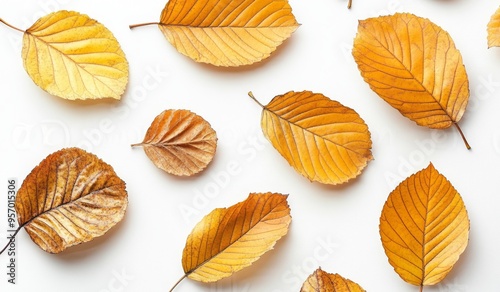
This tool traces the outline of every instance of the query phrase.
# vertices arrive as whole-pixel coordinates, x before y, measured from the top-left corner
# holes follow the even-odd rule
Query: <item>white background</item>
[[[0,177],[0,246],[6,242],[7,178],[16,177],[20,182],[47,155],[64,147],[77,146],[87,149],[109,163],[127,184],[129,206],[124,220],[104,236],[56,255],[48,254],[35,245],[23,230],[17,235],[18,255],[17,286],[6,283],[6,254],[0,255],[0,291],[166,291],[182,276],[181,257],[186,238],[197,221],[216,207],[227,207],[245,199],[250,192],[277,192],[288,194],[293,220],[289,233],[268,253],[250,267],[219,283],[210,285],[184,280],[175,291],[298,291],[305,278],[319,266],[329,272],[338,273],[357,282],[368,291],[419,291],[400,279],[388,262],[382,247],[378,230],[380,212],[388,195],[401,180],[433,162],[436,168],[449,179],[463,197],[471,222],[469,246],[445,281],[424,291],[500,291],[499,208],[500,136],[498,109],[500,105],[500,48],[487,49],[486,25],[499,4],[494,1],[444,0],[354,0],[353,9],[347,10],[345,0],[290,0],[293,11],[301,26],[270,58],[259,64],[239,69],[222,69],[196,63],[180,54],[167,42],[156,26],[128,30],[129,24],[158,20],[165,1],[140,1],[0,0],[0,17],[25,30],[40,16],[58,9],[75,10],[89,15],[109,28],[120,42],[130,64],[130,82],[121,102],[70,102],[48,95],[31,81],[21,65],[21,33],[0,25],[0,82],[1,86]],[[468,108],[460,124],[472,147],[468,152],[454,128],[438,132],[420,127],[402,116],[371,91],[360,75],[350,52],[359,20],[395,12],[403,11],[429,18],[449,32],[462,53],[470,81],[471,96]],[[262,136],[260,128],[261,109],[246,95],[250,89],[263,104],[290,90],[319,92],[356,110],[367,123],[372,134],[374,158],[360,176],[347,185],[332,187],[310,182],[296,173]],[[131,149],[130,144],[140,142],[154,117],[163,110],[182,108],[196,112],[210,122],[219,135],[217,154],[208,169],[196,177],[178,178],[164,173],[152,164],[141,149]],[[236,172],[228,173],[228,168],[236,167]]]

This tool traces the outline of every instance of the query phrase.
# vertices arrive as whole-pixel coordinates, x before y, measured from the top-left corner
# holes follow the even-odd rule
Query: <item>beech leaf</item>
[[[337,274],[332,274],[324,272],[321,268],[319,268],[311,275],[310,275],[301,288],[300,292],[366,292],[363,288],[356,283]]]
[[[465,68],[461,56],[449,34],[430,20],[406,13],[397,13],[393,15],[366,19],[359,22],[358,32],[354,41],[353,55],[363,78],[378,95],[403,115],[419,125],[435,129],[445,129],[455,124],[469,150],[470,147],[457,123],[463,117],[469,98],[469,84]]]
[[[282,237],[287,234],[291,218],[286,195],[274,193],[251,193],[246,200],[228,208],[217,208],[207,215],[196,225],[187,239],[182,258],[182,264],[185,274],[183,278],[187,277],[193,280],[205,282],[214,282],[229,276],[238,271],[250,265],[261,257],[265,253],[273,248],[276,242]]]
[[[269,57],[272,52],[297,29],[298,25],[287,0],[169,0],[162,12],[159,24],[160,29],[169,42],[181,53],[198,62],[207,63],[217,66],[232,67],[251,64]],[[152,23],[130,25],[131,28]]]
[[[35,83],[44,90],[53,95],[69,100],[82,99],[96,99],[109,98],[120,99],[125,90],[128,80],[128,63],[118,42],[111,32],[101,24],[85,15],[77,12],[63,10],[46,15],[38,20],[24,32],[22,54],[24,68]],[[11,27],[20,30],[8,24]]]
[[[384,205],[380,219],[380,233],[383,246],[390,263],[402,279],[407,282],[421,287],[421,292],[424,285],[433,285],[438,283],[448,274],[463,252],[468,244],[470,223],[464,203],[460,195],[446,178],[441,174],[430,164],[427,168],[416,173],[406,179],[392,191]]]
[[[94,155],[78,148],[65,148],[49,155],[37,166],[31,172],[23,182],[18,192],[15,203],[15,207],[18,217],[19,229],[24,228],[34,242],[44,250],[50,253],[58,253],[72,246],[89,241],[104,234],[123,218],[128,202],[127,194],[124,182],[117,176],[112,167]]]
[[[264,106],[259,103],[263,109],[261,123],[264,134],[274,147],[288,162],[297,172],[310,180],[332,185],[344,183],[353,178],[357,177],[365,167],[369,161],[373,159],[371,152],[372,144],[368,127],[358,114],[353,110],[321,94],[308,91],[298,92],[290,92],[274,97],[268,105]],[[255,100],[251,93],[249,95]]]
[[[216,133],[211,127],[209,123],[200,116],[187,110],[165,110],[155,118],[148,130],[142,143],[131,145],[134,146],[142,146],[146,154],[157,167],[171,174],[181,176],[190,176],[203,170],[212,160],[216,152],[217,140]]]
[[[487,34],[488,46],[489,48],[494,47],[499,47],[500,45],[500,9],[499,7],[493,15],[492,15],[487,27]]]

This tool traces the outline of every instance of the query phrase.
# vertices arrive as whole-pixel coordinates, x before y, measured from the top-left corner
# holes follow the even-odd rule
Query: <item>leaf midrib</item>
[[[115,184],[113,185],[107,186],[103,188],[95,190],[76,199],[77,200],[72,200],[57,206],[49,209],[38,214],[23,224],[18,227],[20,229],[28,225],[32,222],[40,217],[45,214],[50,213],[63,207],[77,202],[81,199],[99,192],[106,190],[106,189],[116,187],[121,185],[123,184]]]
[[[295,126],[303,130],[304,131],[309,133],[316,137],[320,137],[320,138],[333,144],[344,149],[345,149],[362,157],[366,156],[365,155],[343,145],[331,140],[317,134],[307,128],[305,128],[284,118],[280,115],[275,112],[275,111],[271,110],[266,106],[263,107],[264,110],[269,112],[277,117],[281,120],[285,121],[290,124]],[[297,144],[295,137],[294,137],[293,141],[294,140],[295,144]],[[350,122],[348,123],[352,123],[354,122]]]
[[[210,29],[219,28],[244,29],[266,29],[287,28],[295,28],[299,26],[299,24],[290,25],[276,26],[233,26],[229,25],[225,26],[209,26],[211,25],[205,26],[184,25],[180,24],[169,24],[161,23],[161,22],[157,24],[166,28],[173,27],[177,27],[195,29]]]

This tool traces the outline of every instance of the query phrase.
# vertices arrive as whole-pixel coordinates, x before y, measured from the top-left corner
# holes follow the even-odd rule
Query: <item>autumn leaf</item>
[[[487,35],[488,42],[488,46],[489,48],[493,47],[497,47],[500,46],[500,8],[498,8],[494,14],[492,16],[488,24],[487,29],[488,37]]]
[[[3,23],[24,33],[23,41],[22,56],[25,69],[34,82],[44,90],[53,95],[69,100],[82,99],[96,99],[109,98],[120,99],[125,90],[128,80],[128,63],[118,42],[110,31],[101,24],[86,15],[71,11],[59,11],[46,15],[38,20],[24,32],[14,27],[0,19]]]
[[[160,29],[170,43],[181,53],[198,62],[207,63],[217,66],[233,67],[255,63],[269,57],[272,52],[299,27],[297,23],[287,0],[169,0],[162,12],[159,23],[149,23],[129,26],[132,28],[143,25],[152,24],[158,24]]]
[[[467,246],[469,235],[469,221],[466,209],[461,197],[448,180],[430,164],[426,169],[420,171],[404,180],[389,196],[383,208],[380,220],[380,233],[383,246],[390,263],[403,280],[411,284],[420,286],[422,291],[424,285],[433,285],[438,283],[448,274]]]
[[[35,167],[25,179],[18,192],[15,203],[15,207],[18,217],[19,227],[16,234],[23,226],[33,241],[44,250],[50,253],[59,253],[69,247],[89,241],[104,234],[123,218],[128,202],[125,184],[116,174],[111,166],[107,164],[94,155],[77,148],[67,148],[51,154]]]
[[[449,34],[441,28],[429,20],[405,13],[398,13],[393,15],[367,19],[359,22],[358,32],[354,42],[353,55],[363,78],[378,95],[405,116],[419,125],[435,129],[445,129],[454,124],[459,131],[468,149],[470,147],[457,123],[463,117],[469,98],[469,87],[467,75],[461,56]]]
[[[275,97],[268,105],[264,106],[257,101],[250,92],[250,96],[263,108],[261,123],[264,134],[274,147],[288,162],[294,169],[309,180],[327,184],[341,184],[359,175],[368,162],[373,159],[371,152],[371,143],[370,133],[366,124],[355,111],[321,94],[315,93],[309,91],[297,92],[292,91]]]
[[[287,234],[289,225],[291,221],[290,211],[287,201],[287,196],[275,193],[266,193],[260,194],[252,193],[246,200],[228,208],[219,208],[214,210],[206,216],[196,225],[187,239],[182,258],[182,264],[185,274],[175,285],[171,292],[179,282],[186,277],[196,281],[209,282],[214,282],[226,277],[250,265],[273,247],[280,238]]]
[[[146,154],[155,165],[168,173],[180,176],[189,176],[197,173],[203,170],[212,160],[216,152],[217,140],[216,133],[211,127],[209,123],[200,116],[187,110],[166,110],[156,117],[149,128],[142,143],[131,145],[134,146],[143,146]]]
[[[364,292],[365,290],[361,288],[358,284],[337,274],[332,274],[324,272],[321,268],[318,268],[304,283],[300,291],[303,292]]]

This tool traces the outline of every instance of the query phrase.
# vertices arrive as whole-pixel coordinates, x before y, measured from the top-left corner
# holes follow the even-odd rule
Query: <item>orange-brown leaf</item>
[[[365,290],[360,286],[356,283],[337,274],[332,274],[324,272],[321,268],[318,268],[304,283],[300,291],[303,292],[364,292]]]
[[[497,47],[500,46],[500,9],[499,7],[493,15],[492,15],[487,27],[487,32],[488,46],[489,48],[493,47]]]
[[[411,14],[398,14],[367,19],[359,22],[358,32],[354,42],[353,55],[363,78],[378,95],[408,118],[414,121],[419,125],[438,129],[447,128],[460,120],[464,113],[468,102],[469,94],[469,87],[467,75],[461,56],[449,34],[431,21]]]
[[[58,253],[71,246],[89,241],[105,233],[123,218],[128,202],[125,184],[116,174],[111,166],[107,164],[94,155],[77,148],[68,148],[56,152],[48,156],[27,176],[17,194],[15,206],[18,217],[19,226],[24,227],[34,242],[44,250],[51,253]]]
[[[298,25],[287,0],[169,0],[162,12],[159,27],[170,43],[181,53],[198,62],[208,63],[218,66],[236,66],[252,64],[266,58],[285,40],[297,29]]]
[[[301,92],[289,92],[283,95],[276,96],[263,110],[261,124],[264,134],[274,147],[289,163],[296,171],[310,180],[328,184],[341,184],[359,175],[368,162],[373,159],[371,152],[372,143],[367,125],[355,111],[321,94],[308,91]]]
[[[132,145],[135,146],[143,146],[145,152],[152,162],[159,168],[171,174],[182,176],[189,176],[197,173],[203,170],[212,160],[216,151],[217,140],[216,133],[211,127],[209,123],[200,116],[187,110],[166,110],[156,117],[149,128],[142,143]]]
[[[461,197],[448,180],[430,164],[426,169],[420,171],[404,180],[389,196],[383,208],[380,220],[380,233],[383,246],[390,263],[403,280],[414,285],[420,286],[437,284],[448,274],[467,246],[469,235],[469,221],[466,209]]]
[[[287,196],[273,193],[256,194],[252,193],[246,200],[228,208],[215,209],[197,224],[187,239],[182,258],[182,263],[184,271],[188,277],[194,280],[206,282],[213,282],[226,277],[250,265],[273,247],[278,240],[288,232],[288,228],[291,221],[290,211],[287,201]]]

